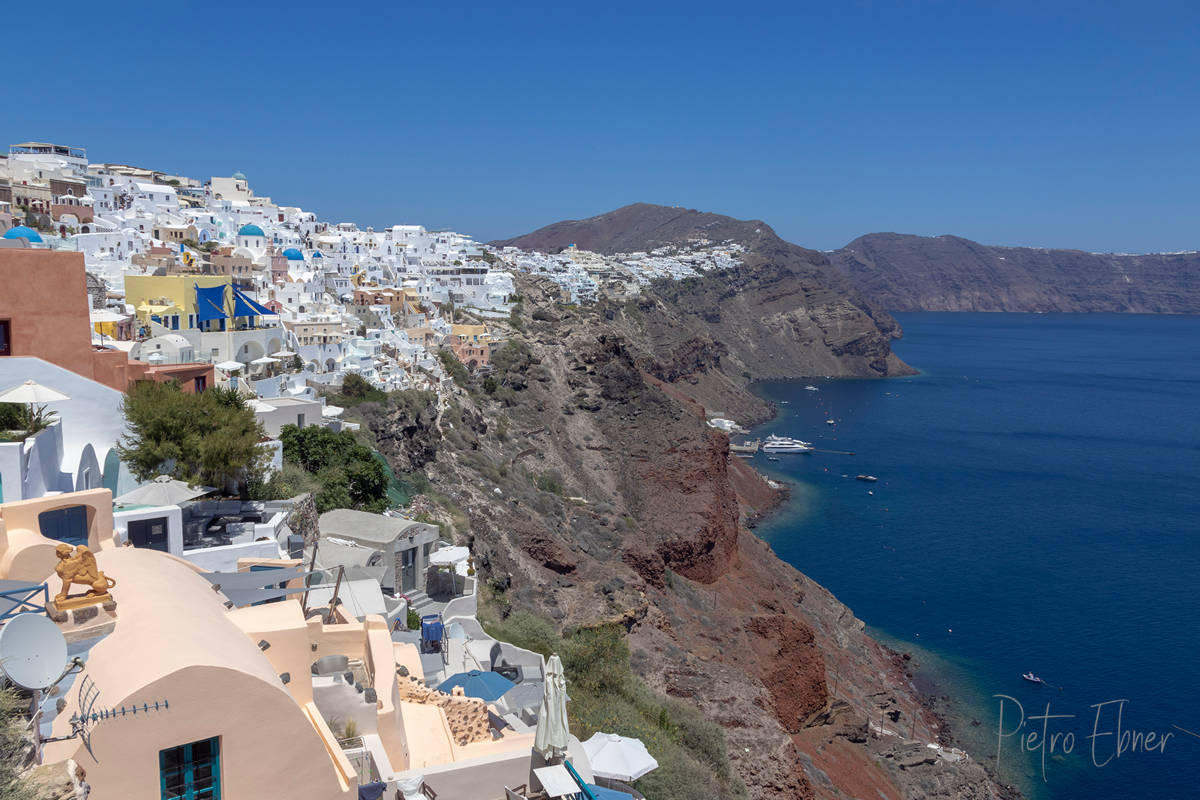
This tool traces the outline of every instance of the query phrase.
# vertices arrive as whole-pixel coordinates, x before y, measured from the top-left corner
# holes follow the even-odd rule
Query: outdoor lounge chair
[[[529,800],[524,793],[527,791],[527,784],[520,784],[514,790],[506,786],[505,789],[505,800]]]

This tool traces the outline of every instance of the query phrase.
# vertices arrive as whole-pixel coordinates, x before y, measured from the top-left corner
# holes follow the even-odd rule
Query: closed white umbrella
[[[598,732],[582,744],[594,774],[599,777],[626,782],[633,781],[658,768],[658,763],[648,752],[644,744],[639,739]]]
[[[548,761],[567,755],[569,744],[569,729],[566,705],[566,682],[561,661],[558,655],[554,653],[547,662],[542,705],[540,709],[534,744],[535,748]]]

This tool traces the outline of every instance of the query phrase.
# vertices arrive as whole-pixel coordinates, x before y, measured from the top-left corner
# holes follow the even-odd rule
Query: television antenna
[[[44,690],[57,683],[69,668],[67,654],[67,643],[57,625],[47,617],[32,613],[23,613],[15,616],[0,629],[0,670],[14,683],[23,688],[33,690]]]

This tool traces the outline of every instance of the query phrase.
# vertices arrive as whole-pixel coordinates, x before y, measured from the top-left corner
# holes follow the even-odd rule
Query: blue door
[[[219,738],[215,737],[210,739],[196,742],[160,751],[160,779],[162,800],[220,800]]]
[[[40,530],[43,536],[72,545],[88,545],[88,535],[87,507],[80,505],[43,512],[39,516],[38,520]]]

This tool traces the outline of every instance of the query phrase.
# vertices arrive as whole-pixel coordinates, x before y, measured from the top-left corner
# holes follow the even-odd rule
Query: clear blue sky
[[[243,170],[257,193],[316,211],[323,218],[377,225],[407,222],[459,229],[483,239],[519,234],[559,219],[586,217],[636,200],[681,205],[767,221],[785,238],[812,247],[832,249],[865,232],[955,233],[988,243],[1132,251],[1200,249],[1200,44],[1200,2],[973,2],[966,0],[885,2],[673,3],[378,3],[184,3],[63,5],[8,14],[4,62],[10,66],[0,120],[3,143],[37,139],[86,146],[92,160],[125,162],[201,177]],[[13,24],[24,14],[38,21],[27,29]]]

